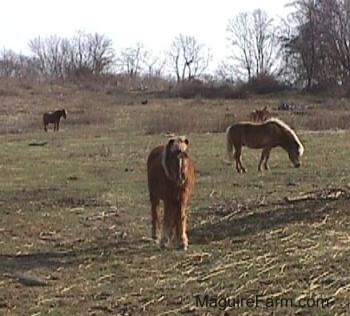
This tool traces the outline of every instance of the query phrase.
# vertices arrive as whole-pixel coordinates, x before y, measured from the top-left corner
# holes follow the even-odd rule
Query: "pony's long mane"
[[[263,123],[263,124],[267,124],[271,122],[277,124],[289,133],[298,145],[299,151],[299,155],[302,156],[304,151],[304,148],[301,142],[293,129],[280,119],[273,117],[274,118],[270,118]]]
[[[166,163],[167,153],[168,150],[167,149],[168,146],[165,146],[163,150],[162,155],[161,161],[162,167],[166,176],[166,177],[170,178],[170,174]]]

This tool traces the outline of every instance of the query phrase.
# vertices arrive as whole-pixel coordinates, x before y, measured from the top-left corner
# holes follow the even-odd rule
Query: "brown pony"
[[[47,133],[47,127],[49,123],[55,124],[54,125],[54,131],[58,131],[59,129],[59,125],[61,117],[64,117],[65,120],[68,112],[64,109],[61,110],[59,110],[52,112],[47,112],[43,114],[43,119],[44,129]]]
[[[275,147],[281,147],[288,152],[289,158],[295,167],[299,167],[301,163],[300,159],[304,152],[304,148],[296,134],[286,123],[276,118],[273,118],[261,123],[241,122],[228,127],[226,132],[227,140],[227,149],[230,159],[235,158],[237,172],[246,172],[246,169],[242,166],[241,156],[242,146],[245,146],[256,149],[262,148],[263,149],[257,170],[262,171],[261,167],[264,162],[264,169],[268,171],[268,161],[271,149]],[[233,155],[233,146],[236,152]]]
[[[174,231],[177,242],[179,248],[186,250],[188,246],[187,227],[187,207],[190,197],[195,185],[195,170],[194,165],[188,154],[187,150],[189,143],[188,138],[182,137],[171,138],[166,145],[160,145],[154,148],[149,155],[147,162],[148,184],[151,205],[152,221],[152,238],[157,240],[160,227],[159,218],[160,200],[164,201],[164,214],[162,235],[160,243],[162,249],[168,240],[172,239]]]
[[[265,121],[272,116],[271,115],[270,111],[266,108],[268,107],[266,105],[265,107],[259,110],[259,109],[254,110],[256,111],[251,112],[249,116],[249,120],[253,122],[261,122]]]

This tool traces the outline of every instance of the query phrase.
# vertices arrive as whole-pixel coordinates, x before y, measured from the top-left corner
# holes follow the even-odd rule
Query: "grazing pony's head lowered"
[[[284,131],[285,139],[282,146],[288,153],[289,158],[293,165],[297,168],[301,166],[301,158],[304,152],[304,147],[296,134],[292,128],[282,121],[276,118],[272,118],[267,121],[269,121],[274,122],[281,127],[282,130]]]
[[[186,181],[188,172],[189,164],[189,157],[187,152],[189,141],[185,136],[178,136],[180,137],[171,138],[168,142],[164,149],[162,159],[162,166],[167,177],[181,187]]]

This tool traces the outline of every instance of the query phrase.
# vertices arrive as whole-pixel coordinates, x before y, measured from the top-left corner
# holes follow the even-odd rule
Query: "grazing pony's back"
[[[299,167],[301,163],[300,159],[304,152],[304,148],[296,134],[288,125],[279,119],[275,118],[271,118],[264,122],[260,123],[242,122],[229,126],[226,131],[227,143],[227,151],[230,158],[236,160],[236,168],[238,172],[246,172],[246,168],[243,167],[241,159],[242,146],[246,146],[250,148],[263,149],[260,161],[258,166],[258,170],[261,171],[262,162],[266,171],[268,168],[268,161],[271,149],[275,147],[281,147],[288,152],[289,157],[295,167]],[[233,147],[235,151],[233,155]]]
[[[193,162],[189,156],[187,150],[189,143],[188,139],[183,137],[171,138],[166,145],[160,145],[154,148],[148,156],[147,164],[148,186],[151,204],[152,222],[152,238],[157,239],[160,228],[159,216],[160,206],[160,200],[164,201],[164,212],[163,227],[161,241],[161,247],[164,247],[166,242],[172,238],[174,231],[179,247],[186,250],[188,246],[187,229],[187,206],[191,195],[195,185],[195,170]]]
[[[61,110],[57,110],[53,112],[47,112],[43,114],[43,119],[44,129],[47,133],[47,127],[50,123],[54,124],[54,131],[58,131],[59,129],[59,125],[61,117],[64,117],[65,120],[68,112],[64,109]]]

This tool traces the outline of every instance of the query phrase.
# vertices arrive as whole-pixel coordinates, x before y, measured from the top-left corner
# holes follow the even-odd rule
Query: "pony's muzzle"
[[[299,168],[301,166],[301,162],[297,162],[293,165],[297,168]]]

